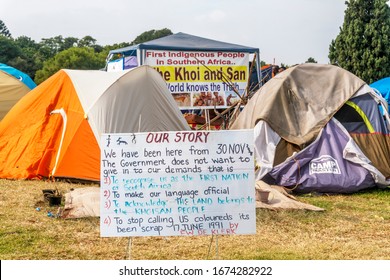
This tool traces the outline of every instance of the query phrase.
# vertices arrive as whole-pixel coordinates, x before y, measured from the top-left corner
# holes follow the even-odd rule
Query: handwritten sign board
[[[138,236],[187,236],[221,234],[252,234],[256,233],[255,218],[255,191],[253,143],[253,130],[248,130],[235,131],[193,131],[120,134],[103,134],[101,140],[101,199],[100,222],[101,236],[105,237]]]

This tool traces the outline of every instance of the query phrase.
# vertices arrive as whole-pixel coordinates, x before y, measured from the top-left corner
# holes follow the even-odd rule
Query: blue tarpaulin
[[[109,54],[116,54],[118,53],[123,54],[126,56],[134,54],[134,51],[138,49],[143,50],[166,50],[189,51],[217,51],[234,52],[259,53],[259,48],[248,47],[240,45],[223,42],[191,35],[184,33],[181,32],[153,40],[136,45],[110,51]]]

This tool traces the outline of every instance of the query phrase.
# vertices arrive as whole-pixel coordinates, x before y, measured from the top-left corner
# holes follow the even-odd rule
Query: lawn
[[[351,195],[312,195],[296,196],[299,201],[324,208],[324,212],[315,212],[304,210],[274,210],[257,209],[256,228],[256,235],[205,236],[199,237],[143,237],[123,238],[100,238],[99,218],[65,219],[48,217],[48,212],[56,213],[58,207],[49,207],[48,203],[43,201],[42,190],[56,187],[64,193],[73,188],[87,187],[86,185],[57,182],[14,180],[1,180],[0,181],[0,260],[123,260],[127,259],[144,260],[203,260],[210,259],[233,260],[390,260],[390,189],[374,189]]]

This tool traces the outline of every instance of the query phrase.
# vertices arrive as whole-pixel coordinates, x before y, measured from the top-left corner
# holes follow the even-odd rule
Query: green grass
[[[51,260],[55,259],[74,260],[117,260],[124,259],[153,260],[198,260],[215,259],[238,260],[373,260],[390,259],[390,189],[374,189],[351,195],[306,195],[296,196],[299,201],[314,205],[326,210],[322,212],[315,212],[304,210],[274,210],[257,209],[256,234],[252,235],[221,236],[215,237],[210,236],[194,237],[149,237],[119,238],[100,238],[99,218],[70,219],[70,220],[51,218],[46,215],[48,211],[56,212],[57,207],[50,207],[43,201],[42,190],[57,187],[63,192],[86,186],[61,182],[23,181],[0,180],[0,258],[16,260]],[[42,207],[40,211],[35,210],[38,206]]]

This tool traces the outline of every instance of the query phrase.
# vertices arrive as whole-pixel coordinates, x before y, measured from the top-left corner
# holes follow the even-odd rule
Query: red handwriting
[[[183,131],[181,132],[176,132],[172,141],[177,143],[178,142],[202,143],[207,143],[208,137],[210,133],[210,132],[203,131],[191,132],[187,131]],[[146,142],[149,143],[170,143],[169,133],[149,133],[146,137]]]

